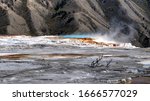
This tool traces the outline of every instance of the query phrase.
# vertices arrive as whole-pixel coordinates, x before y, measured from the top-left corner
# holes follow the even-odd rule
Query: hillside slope
[[[27,35],[34,35],[32,36],[41,35],[56,35],[65,34],[80,33],[84,33],[99,32],[104,33],[106,32],[110,34],[116,32],[115,37],[122,40],[122,38],[133,43],[134,45],[142,47],[149,47],[150,45],[150,0],[0,0],[0,35],[11,35],[15,34],[22,35],[20,34]]]

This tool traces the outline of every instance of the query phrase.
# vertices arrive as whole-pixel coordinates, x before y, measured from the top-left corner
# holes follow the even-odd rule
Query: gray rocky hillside
[[[108,32],[111,34],[111,32],[117,32],[116,37],[126,37],[128,41],[132,42],[134,45],[142,47],[150,47],[150,0],[0,0],[0,35],[11,35],[15,34],[20,35],[34,35],[32,36],[41,35],[58,35],[62,34],[83,33],[99,32],[103,33]]]

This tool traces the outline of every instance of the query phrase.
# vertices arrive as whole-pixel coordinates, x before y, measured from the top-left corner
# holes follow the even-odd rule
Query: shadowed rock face
[[[128,41],[132,42],[134,45],[142,47],[150,47],[150,11],[149,13],[150,7],[150,0],[0,0],[0,34],[3,35],[23,34],[26,35],[53,35],[66,34],[79,33],[102,32],[107,32],[111,35],[111,32],[117,32],[116,36],[119,40],[122,37],[126,37]]]

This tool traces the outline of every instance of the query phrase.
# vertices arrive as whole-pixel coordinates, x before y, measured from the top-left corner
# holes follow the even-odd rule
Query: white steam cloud
[[[101,42],[99,41],[104,42],[110,42],[119,43],[117,42],[122,43],[131,43],[135,38],[137,34],[136,35],[137,31],[135,29],[135,25],[133,24],[129,24],[122,21],[119,21],[115,19],[114,18],[111,22],[111,27],[109,31],[105,33],[98,33],[98,36],[95,37],[95,40]]]

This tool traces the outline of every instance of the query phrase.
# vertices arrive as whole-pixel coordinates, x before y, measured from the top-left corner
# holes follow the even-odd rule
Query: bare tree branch
[[[90,66],[89,64],[89,67],[94,68],[102,66],[103,65],[99,62],[103,59],[103,54],[97,58],[95,59],[97,60],[92,61]]]
[[[108,61],[106,65],[106,68],[109,68],[112,61],[112,59]]]

